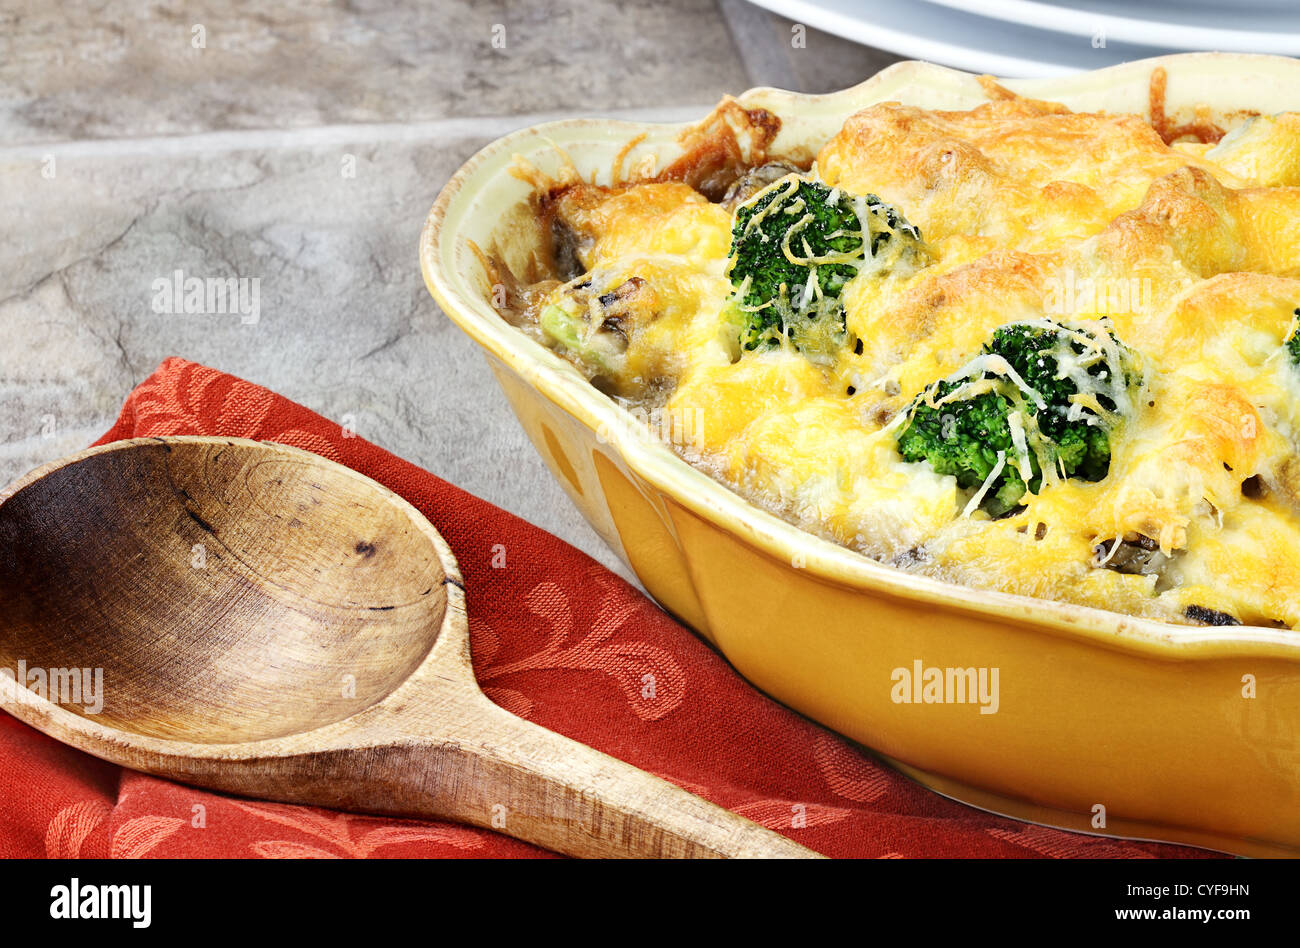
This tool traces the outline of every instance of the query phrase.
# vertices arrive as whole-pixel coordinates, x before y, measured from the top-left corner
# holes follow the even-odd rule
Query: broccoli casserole
[[[810,531],[899,568],[969,585],[1185,623],[1295,627],[1300,621],[1300,333],[1300,114],[1246,116],[1226,130],[1203,121],[1179,128],[1163,118],[1153,90],[1152,116],[1072,112],[1057,104],[1021,98],[986,80],[989,102],[968,111],[933,111],[884,102],[846,117],[838,133],[814,154],[769,154],[779,119],[726,101],[684,140],[684,155],[664,168],[617,159],[609,186],[519,166],[535,187],[533,216],[546,248],[526,271],[512,273],[486,248],[493,303],[506,319],[571,362],[604,392],[654,421],[682,456],[751,501]]]

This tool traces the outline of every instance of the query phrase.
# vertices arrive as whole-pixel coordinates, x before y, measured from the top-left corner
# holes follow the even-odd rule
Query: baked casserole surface
[[[543,249],[523,272],[511,272],[489,247],[481,249],[497,311],[523,331],[560,353],[692,462],[751,501],[806,529],[896,568],[974,586],[1181,623],[1291,627],[1300,623],[1300,336],[1300,113],[1247,116],[1228,128],[1125,114],[1083,113],[1015,95],[986,80],[989,102],[967,111],[936,111],[883,102],[846,117],[838,133],[814,154],[769,154],[778,119],[729,101],[686,136],[684,157],[663,168],[617,158],[610,186],[585,182],[572,168],[549,176],[520,161],[515,172],[534,184],[533,215]]]

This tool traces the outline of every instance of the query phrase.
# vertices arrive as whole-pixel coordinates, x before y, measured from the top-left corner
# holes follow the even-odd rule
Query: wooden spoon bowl
[[[470,662],[463,584],[452,552],[427,519],[399,496],[344,466],[290,447],[229,438],[175,437],[114,442],[37,469],[0,494],[0,670],[0,696],[9,712],[66,743],[127,767],[238,794],[397,815],[451,819],[488,827],[574,856],[815,855],[801,846],[644,772],[518,718],[488,702],[476,685]],[[101,692],[91,693],[96,669],[103,671]]]

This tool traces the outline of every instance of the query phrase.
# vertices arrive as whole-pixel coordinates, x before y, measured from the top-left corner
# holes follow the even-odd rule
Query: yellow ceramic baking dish
[[[772,696],[872,749],[898,768],[943,794],[1022,819],[1108,835],[1179,841],[1246,855],[1300,855],[1300,633],[1269,628],[1174,626],[1088,608],[961,587],[898,571],[800,530],[752,505],[682,460],[563,360],[506,323],[492,307],[489,280],[471,244],[494,249],[518,271],[538,240],[536,227],[524,226],[529,186],[508,172],[516,154],[544,171],[557,172],[562,148],[585,176],[606,181],[618,150],[640,135],[626,166],[654,154],[660,168],[679,154],[680,127],[578,119],[526,129],[496,141],[467,162],[441,191],[421,236],[420,255],[425,282],[445,313],[480,345],[526,432],[575,504],[663,607],[711,641],[748,680]],[[1198,108],[1231,124],[1244,113],[1300,110],[1300,62],[1280,57],[1189,53],[1059,79],[1005,82],[1011,90],[1081,109],[1146,113],[1152,70],[1167,70],[1166,110],[1175,118],[1191,118]],[[986,100],[973,75],[908,61],[838,94],[811,97],[760,87],[738,97],[745,108],[765,107],[783,120],[773,151],[815,152],[855,110],[886,99],[927,108],[968,108]],[[959,692],[969,669],[997,684],[996,710]],[[908,679],[919,668],[921,681],[942,678],[929,697]]]

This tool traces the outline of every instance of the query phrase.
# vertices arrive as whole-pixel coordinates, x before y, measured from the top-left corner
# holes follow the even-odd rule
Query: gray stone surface
[[[18,0],[0,11],[0,309],[0,483],[90,442],[110,425],[127,393],[165,357],[176,354],[261,383],[334,419],[351,416],[360,435],[551,531],[628,575],[571,506],[519,429],[475,346],[440,313],[423,286],[416,258],[416,239],[428,208],[451,172],[482,144],[517,127],[560,114],[625,114],[679,120],[703,114],[722,94],[765,83],[821,92],[866,78],[891,58],[809,30],[804,47],[790,46],[791,24],[736,0],[577,2],[554,14],[546,4],[440,2],[413,12],[395,1],[342,4],[205,3],[171,14],[159,5]],[[180,270],[192,276],[260,278],[260,319],[248,326],[235,315],[168,315],[152,308],[153,281]],[[206,49],[190,46],[193,24],[206,26]],[[505,26],[505,49],[491,47],[493,24]]]
[[[0,125],[8,142],[192,133],[220,129],[296,128],[327,124],[424,121],[451,116],[491,116],[568,109],[599,109],[708,102],[747,83],[743,66],[712,0],[624,0],[614,3],[586,0],[564,4],[463,0],[411,3],[384,0],[324,4],[313,0],[204,0],[176,9],[124,0],[13,0],[0,15]]]

